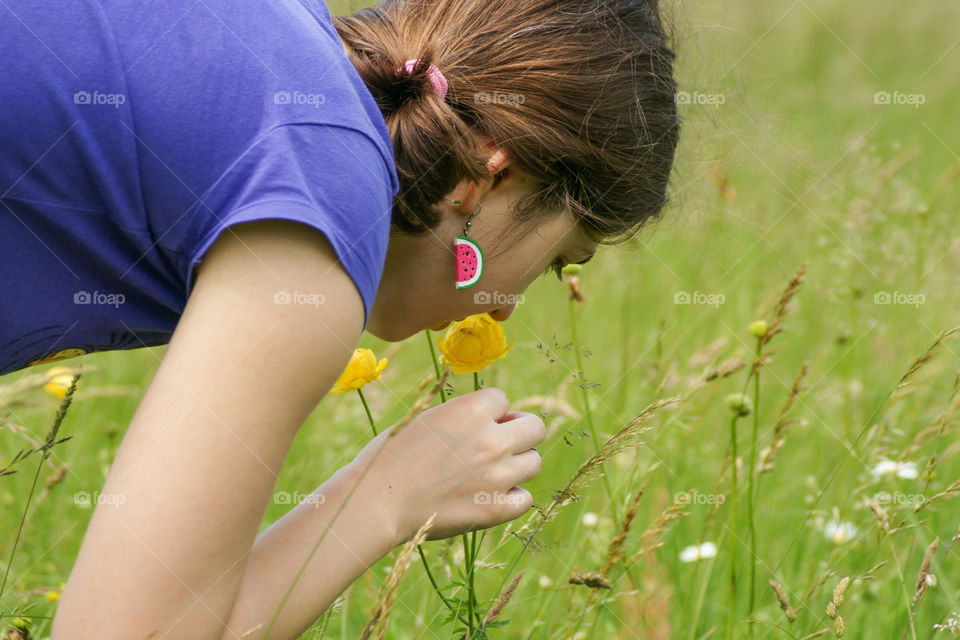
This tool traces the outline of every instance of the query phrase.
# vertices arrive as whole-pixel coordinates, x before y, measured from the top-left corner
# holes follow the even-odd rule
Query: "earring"
[[[455,288],[459,290],[474,286],[479,280],[483,272],[483,253],[478,243],[468,236],[472,222],[472,218],[478,214],[482,208],[482,204],[478,203],[478,209],[470,215],[465,223],[463,234],[455,237],[454,245],[456,260],[455,264],[456,270],[456,281]],[[446,199],[452,203],[459,204],[459,200]]]

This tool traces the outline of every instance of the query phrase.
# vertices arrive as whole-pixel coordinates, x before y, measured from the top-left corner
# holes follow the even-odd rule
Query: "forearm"
[[[294,639],[308,628],[356,578],[399,543],[394,525],[383,517],[368,489],[355,491],[338,515],[334,516],[357,480],[357,472],[345,468],[340,470],[284,516],[258,536],[252,548],[224,638],[235,638],[258,626],[258,631],[252,637],[261,638],[293,581],[297,581],[271,628],[268,639]],[[297,580],[297,574],[322,535],[322,540]],[[334,523],[323,533],[332,519]]]

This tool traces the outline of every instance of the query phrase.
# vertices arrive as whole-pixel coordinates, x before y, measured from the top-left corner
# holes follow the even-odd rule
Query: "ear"
[[[456,211],[466,217],[470,215],[478,209],[477,205],[486,193],[500,185],[509,175],[508,167],[513,163],[509,153],[505,148],[495,148],[490,155],[486,166],[490,174],[479,183],[469,182],[460,198],[461,204],[453,206]]]

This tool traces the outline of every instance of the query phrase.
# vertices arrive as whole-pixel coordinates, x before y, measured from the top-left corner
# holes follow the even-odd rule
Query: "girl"
[[[0,373],[93,351],[170,343],[121,444],[101,493],[124,498],[96,507],[53,623],[53,638],[232,638],[258,626],[262,633],[314,543],[330,521],[334,522],[272,627],[269,638],[296,638],[359,575],[436,513],[431,539],[497,525],[522,515],[532,504],[530,493],[518,486],[538,474],[544,426],[535,415],[508,411],[508,397],[497,387],[470,393],[424,412],[393,439],[387,429],[303,502],[258,536],[257,531],[291,439],[346,365],[363,330],[391,342],[478,312],[506,321],[514,307],[490,301],[521,293],[540,272],[589,259],[598,245],[627,239],[662,209],[679,129],[669,44],[654,0],[390,0],[335,20],[320,0],[168,0],[152,3],[113,0],[3,1],[0,44],[4,68],[0,91],[0,247],[4,277],[0,318]],[[453,247],[458,235],[482,247],[483,263],[465,275]],[[369,469],[338,518],[332,515],[369,464]],[[477,491],[506,493],[509,499],[475,502]],[[461,290],[466,277],[480,285]]]

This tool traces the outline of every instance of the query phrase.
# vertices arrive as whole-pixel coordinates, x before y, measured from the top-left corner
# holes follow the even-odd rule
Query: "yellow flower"
[[[60,591],[56,590],[48,590],[45,594],[45,599],[52,603],[56,603],[60,598]]]
[[[53,395],[61,399],[65,397],[66,393],[69,388],[74,376],[69,373],[67,368],[60,366],[56,366],[49,369],[46,373],[49,377],[49,381],[44,385],[44,389]]]
[[[441,363],[451,366],[453,373],[478,372],[496,360],[504,357],[514,343],[506,344],[505,334],[500,324],[487,314],[474,314],[458,322],[454,322],[447,330],[442,339],[438,336],[437,341],[441,354]]]
[[[388,362],[388,358],[382,358],[378,363],[372,351],[366,348],[356,348],[346,368],[340,376],[335,385],[331,390],[331,393],[342,393],[359,389],[370,382],[379,379]]]

